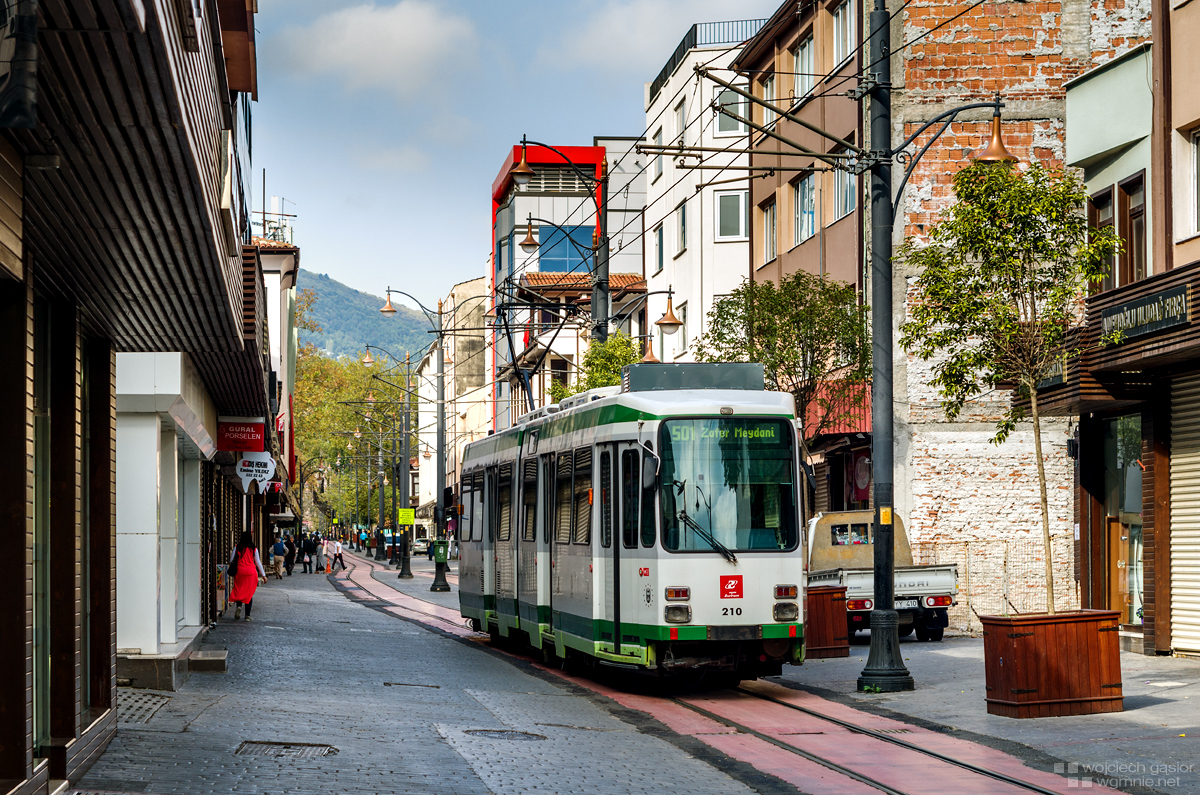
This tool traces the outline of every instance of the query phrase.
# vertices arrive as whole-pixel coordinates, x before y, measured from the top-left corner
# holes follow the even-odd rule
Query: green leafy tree
[[[551,401],[558,402],[565,398],[592,389],[620,385],[622,367],[638,362],[641,357],[633,338],[619,330],[603,342],[593,340],[584,354],[578,376],[572,385],[563,384],[556,381],[551,384]]]
[[[1080,319],[1082,304],[1091,284],[1103,279],[1119,243],[1112,229],[1089,229],[1084,209],[1087,195],[1081,180],[1072,173],[1047,169],[1037,163],[1022,171],[1011,165],[974,164],[958,172],[953,179],[956,202],[944,211],[925,246],[910,238],[898,249],[897,261],[918,273],[908,321],[901,326],[901,345],[923,360],[936,359],[931,384],[939,390],[947,418],[954,419],[970,401],[988,391],[1015,387],[1016,397],[1028,401],[1032,424],[1042,518],[1048,614],[1054,613],[1049,511],[1037,387],[1069,358],[1080,355],[1072,331]],[[1014,400],[996,425],[995,444],[1003,443],[1024,417],[1023,402]]]
[[[708,315],[708,329],[695,343],[697,360],[707,362],[762,362],[768,388],[791,393],[795,400],[797,416],[803,419],[802,454],[807,459],[812,441],[863,408],[867,399],[865,386],[870,376],[870,337],[866,319],[866,307],[858,304],[855,286],[799,271],[776,282],[744,282],[730,294],[716,299]],[[807,517],[807,487],[801,489],[803,514]]]

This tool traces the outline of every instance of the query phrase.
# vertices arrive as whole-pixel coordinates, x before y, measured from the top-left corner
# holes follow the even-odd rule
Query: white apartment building
[[[735,93],[698,78],[693,67],[700,63],[716,69],[727,68],[740,50],[735,46],[756,34],[767,20],[693,24],[656,79],[645,86],[647,167],[646,180],[645,239],[648,319],[650,328],[665,313],[669,289],[673,292],[673,310],[684,325],[669,338],[653,330],[654,356],[666,363],[694,361],[694,340],[706,331],[707,317],[715,297],[732,292],[749,274],[749,178],[748,131],[745,125],[712,109],[717,102],[748,119],[748,103]],[[654,149],[681,144],[703,148],[703,157],[673,155]],[[734,83],[732,72],[720,73]]]

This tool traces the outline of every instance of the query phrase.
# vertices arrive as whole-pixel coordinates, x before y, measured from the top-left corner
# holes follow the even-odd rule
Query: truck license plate
[[[904,599],[895,601],[895,608],[899,610],[908,609],[918,609],[918,600],[914,599]]]

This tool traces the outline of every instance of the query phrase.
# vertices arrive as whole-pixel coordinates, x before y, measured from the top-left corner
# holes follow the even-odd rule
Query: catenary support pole
[[[435,455],[437,460],[436,471],[436,538],[443,541],[446,537],[447,506],[445,498],[446,477],[445,408],[445,390],[444,359],[445,341],[443,335],[442,302],[439,300],[436,327],[436,356],[437,368],[436,391],[436,446]],[[430,590],[439,592],[451,590],[445,575],[446,564],[438,561],[435,570],[435,576]]]
[[[891,179],[891,149],[890,20],[885,0],[877,0],[869,18],[870,37],[868,62],[873,65],[875,82],[871,92],[870,121],[872,160],[870,187],[871,217],[872,391],[872,465],[875,505],[874,530],[874,606],[870,621],[871,631],[869,657],[857,683],[859,691],[890,692],[914,689],[914,681],[902,661],[899,648],[898,615],[894,607],[894,527],[892,265],[892,240],[894,220]]]
[[[402,448],[402,460],[400,470],[396,477],[401,481],[400,491],[401,501],[405,509],[411,508],[410,489],[411,478],[410,473],[410,439],[411,435],[410,422],[412,380],[408,357],[406,354],[405,370],[407,390],[404,395],[402,425],[403,431]],[[397,579],[410,579],[414,576],[411,571],[410,564],[414,525],[407,525],[404,530],[403,543],[401,551],[401,568]]]
[[[608,176],[608,166],[606,158],[601,165],[601,175],[598,188],[600,195],[597,211],[597,245],[592,294],[593,339],[599,342],[606,342],[609,330],[610,295],[609,274],[610,242],[607,234]]]

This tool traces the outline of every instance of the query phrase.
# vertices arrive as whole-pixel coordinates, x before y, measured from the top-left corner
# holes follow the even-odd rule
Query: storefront
[[[1051,414],[1078,416],[1073,448],[1076,461],[1076,570],[1082,607],[1120,610],[1122,647],[1151,654],[1200,654],[1200,318],[1194,314],[1195,284],[1200,281],[1200,262],[1089,297],[1080,347],[1085,351],[1068,365],[1066,377],[1039,390],[1039,402]],[[1120,342],[1100,344],[1115,331],[1121,334]]]

